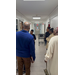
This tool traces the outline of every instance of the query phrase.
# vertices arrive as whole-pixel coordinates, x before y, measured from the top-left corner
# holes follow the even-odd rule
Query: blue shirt
[[[16,32],[16,56],[21,57],[28,58],[32,56],[34,61],[35,59],[35,51],[34,40],[33,36],[27,31],[23,30],[22,31]]]

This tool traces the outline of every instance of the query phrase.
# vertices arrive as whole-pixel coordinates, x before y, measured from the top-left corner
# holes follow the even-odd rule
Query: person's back
[[[45,56],[45,62],[49,63],[47,65],[48,74],[49,73],[51,75],[58,75],[58,28],[55,28],[53,33],[54,33],[55,36],[50,39],[48,49]]]
[[[50,33],[49,37],[46,38],[47,43],[46,46],[46,51],[48,48],[48,44],[50,40],[54,35],[53,32],[53,28],[51,28],[49,32]]]
[[[30,28],[30,24],[27,22],[25,22],[23,26],[23,30],[18,32],[16,32],[16,53],[18,64],[18,71],[19,75],[23,75],[23,65],[25,65],[26,75],[30,75],[30,68],[31,62],[34,63],[35,59],[35,52],[34,39],[32,35],[30,34],[28,33],[30,32],[28,32]]]
[[[52,37],[49,43],[49,46],[47,52],[45,56],[45,62],[46,60],[48,64],[47,65],[47,69],[49,74],[54,75],[58,75],[58,36],[53,36],[55,37]]]
[[[51,59],[50,62],[50,71],[51,75],[58,75],[58,36],[55,36],[51,39],[52,43],[52,44],[54,48],[52,51],[52,55],[53,54]]]
[[[46,51],[48,49],[48,45],[50,40],[54,35],[53,33],[51,34],[50,35],[47,39],[46,37],[47,44],[46,45]]]
[[[17,32],[16,33],[16,55],[20,57],[27,57],[25,58],[30,57],[30,52],[29,54],[30,51],[30,46],[34,44],[34,40],[32,35],[28,33],[30,32],[24,30]],[[31,48],[33,50],[35,50],[33,46]],[[31,43],[31,41],[32,41],[32,42]]]
[[[45,42],[45,46],[47,42],[46,39],[50,34],[49,32],[49,28],[47,26],[47,32],[45,34],[44,40]]]
[[[46,38],[51,34],[48,32],[46,32]]]

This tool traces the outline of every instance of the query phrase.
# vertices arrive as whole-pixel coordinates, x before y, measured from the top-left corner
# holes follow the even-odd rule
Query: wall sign
[[[37,25],[38,27],[38,24]]]
[[[44,25],[44,24],[45,23],[41,24]]]

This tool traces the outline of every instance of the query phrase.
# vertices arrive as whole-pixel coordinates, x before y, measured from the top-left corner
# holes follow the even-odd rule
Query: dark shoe
[[[18,69],[15,70],[18,72]]]

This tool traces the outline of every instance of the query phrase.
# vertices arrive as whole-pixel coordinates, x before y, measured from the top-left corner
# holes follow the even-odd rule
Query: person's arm
[[[36,36],[34,34],[34,40],[36,40]]]
[[[49,37],[48,37],[46,39],[49,43]]]
[[[49,42],[52,36],[51,35],[45,39],[48,41]]]
[[[30,48],[30,53],[31,57],[33,60],[34,62],[35,60],[35,48],[34,44],[34,40],[33,38],[30,42],[29,46]]]
[[[53,45],[53,41],[52,38],[49,42],[48,50],[47,51],[45,57],[45,61],[47,61],[47,60],[52,58],[53,48],[54,48]]]
[[[45,35],[44,39],[46,39],[46,32]]]

